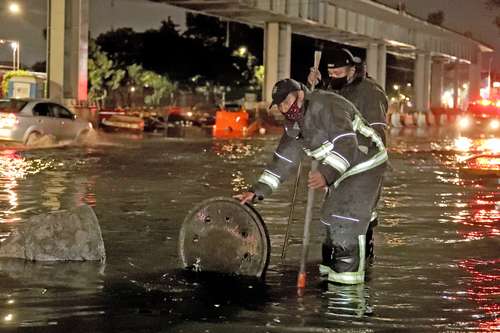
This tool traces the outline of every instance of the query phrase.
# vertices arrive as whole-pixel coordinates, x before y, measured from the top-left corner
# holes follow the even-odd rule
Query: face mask
[[[290,121],[295,121],[299,120],[303,117],[303,113],[300,107],[298,107],[297,102],[296,100],[291,106],[287,112],[283,114],[286,119]]]
[[[343,88],[348,82],[347,76],[343,76],[345,77],[335,78],[331,78],[330,81],[330,85],[331,89],[335,90],[339,90]]]

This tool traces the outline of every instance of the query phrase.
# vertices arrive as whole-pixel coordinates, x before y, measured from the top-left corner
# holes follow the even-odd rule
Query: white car
[[[52,135],[58,140],[79,140],[84,138],[92,129],[92,124],[85,120],[79,119],[70,111],[60,104],[45,100],[23,99],[0,99],[0,140],[18,142],[29,145],[34,143],[41,137],[45,135]]]

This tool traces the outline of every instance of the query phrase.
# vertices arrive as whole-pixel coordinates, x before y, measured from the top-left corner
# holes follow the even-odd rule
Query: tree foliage
[[[427,21],[432,24],[440,26],[443,24],[445,16],[444,12],[441,9],[440,11],[429,13],[428,16]]]
[[[89,100],[97,105],[98,108],[101,108],[105,99],[108,95],[108,92],[118,89],[122,80],[126,74],[124,70],[115,68],[113,61],[108,58],[106,53],[100,50],[100,49],[92,40],[89,46],[88,72],[89,90]]]
[[[486,4],[488,9],[493,10],[498,7],[500,7],[500,0],[486,0]],[[497,15],[495,18],[493,23],[496,25],[500,33],[500,15]]]
[[[110,31],[100,35],[97,39],[97,43],[109,56],[116,64],[124,68],[133,64],[139,64],[145,69],[167,77],[185,87],[189,87],[209,85],[214,86],[245,86],[253,84],[255,67],[262,64],[262,30],[244,25],[224,22],[216,18],[201,15],[187,14],[186,29],[182,34],[177,25],[170,19],[163,21],[158,29],[151,29],[141,33],[125,28]],[[248,49],[248,53],[243,56],[236,54],[232,51],[243,45]],[[229,28],[229,41],[225,39]],[[225,47],[228,41],[230,47]]]

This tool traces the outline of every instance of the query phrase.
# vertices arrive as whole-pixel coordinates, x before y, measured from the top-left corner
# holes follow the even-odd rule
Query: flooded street
[[[217,196],[231,196],[255,180],[277,144],[276,137],[225,141],[153,137],[139,138],[109,136],[105,145],[71,146],[29,150],[0,149],[0,240],[5,238],[23,220],[36,214],[72,208],[85,202],[93,207],[100,222],[107,253],[107,263],[31,263],[18,260],[0,260],[0,331],[77,332],[369,332],[397,330],[417,332],[500,331],[500,208],[494,204],[500,201],[499,179],[489,177],[471,177],[460,172],[456,164],[457,154],[451,147],[453,139],[441,133],[392,133],[390,149],[391,167],[387,175],[379,212],[380,222],[375,233],[375,260],[369,269],[367,283],[359,286],[341,286],[321,283],[317,272],[322,234],[320,223],[315,220],[308,268],[309,284],[303,296],[297,296],[296,286],[306,195],[304,170],[285,265],[280,259],[294,181],[287,182],[269,199],[257,205],[271,235],[271,261],[265,281],[193,275],[180,271],[177,244],[180,226],[189,209],[204,199]]]

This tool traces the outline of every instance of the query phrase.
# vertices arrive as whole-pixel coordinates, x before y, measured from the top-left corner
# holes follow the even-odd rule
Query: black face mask
[[[290,121],[295,121],[299,120],[303,117],[303,113],[301,108],[297,105],[297,101],[295,101],[289,109],[288,112],[284,113],[283,114],[286,119]]]
[[[347,76],[343,76],[345,77],[335,78],[330,78],[330,88],[334,90],[339,90],[346,86],[348,82],[348,80]]]

